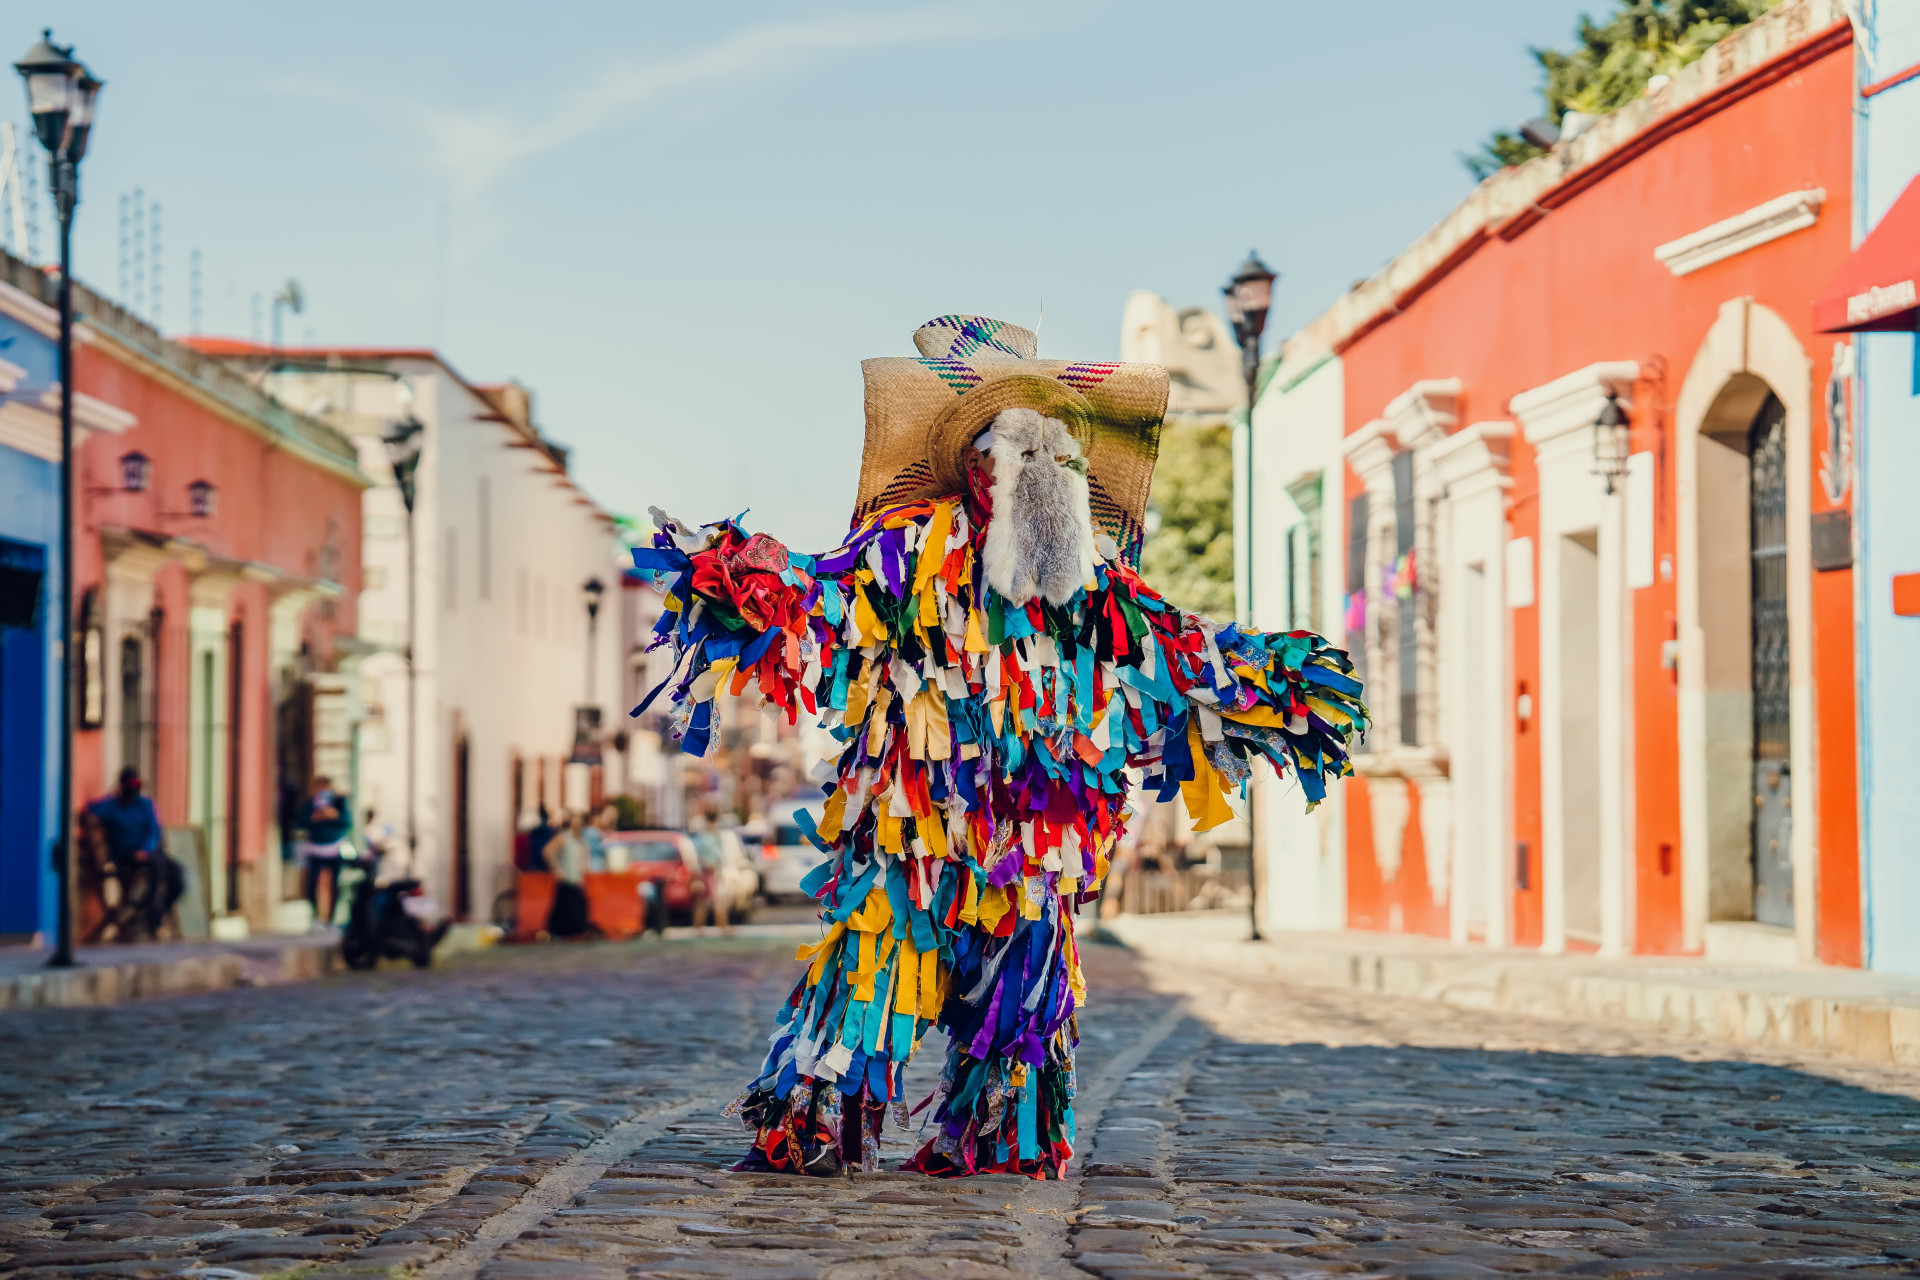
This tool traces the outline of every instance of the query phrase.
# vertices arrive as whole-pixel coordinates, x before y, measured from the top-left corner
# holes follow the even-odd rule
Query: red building
[[[336,431],[285,409],[219,364],[163,338],[146,324],[76,283],[76,391],[102,426],[80,444],[76,461],[75,597],[80,634],[73,805],[109,791],[121,766],[134,765],[149,784],[173,855],[187,865],[192,888],[180,911],[183,929],[230,934],[275,927],[278,903],[298,893],[293,868],[282,861],[281,828],[286,806],[317,770],[347,782],[353,766],[345,673],[356,657],[354,614],[360,582],[360,494],[366,483],[351,445]],[[16,300],[51,297],[52,286],[38,270],[9,258],[0,261]]]
[[[1830,378],[1849,348],[1812,331],[1810,301],[1850,252],[1855,61],[1851,29],[1839,0],[1789,0],[1654,91],[1532,162],[1496,175],[1420,241],[1292,341],[1336,356],[1344,371],[1349,644],[1362,657],[1378,722],[1345,803],[1346,911],[1349,925],[1549,949],[1861,962],[1848,448],[1844,414],[1829,415]]]

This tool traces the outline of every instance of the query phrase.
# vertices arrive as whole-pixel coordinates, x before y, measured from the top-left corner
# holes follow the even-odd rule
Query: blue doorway
[[[43,904],[51,869],[44,834],[43,813],[46,771],[46,678],[48,653],[44,640],[46,553],[43,547],[0,538],[0,942],[24,940],[42,928]]]

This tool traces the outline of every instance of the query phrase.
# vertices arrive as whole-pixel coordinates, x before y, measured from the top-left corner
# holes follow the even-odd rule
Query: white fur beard
[[[1018,605],[1038,596],[1057,606],[1064,603],[1091,579],[1097,562],[1087,480],[1082,473],[1056,460],[1080,457],[1080,447],[1064,424],[1028,408],[1004,410],[994,421],[992,515],[987,531],[984,553],[986,580],[1003,598]]]

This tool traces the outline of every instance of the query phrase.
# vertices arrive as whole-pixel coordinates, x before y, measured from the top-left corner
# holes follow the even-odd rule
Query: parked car
[[[734,832],[723,830],[692,833],[692,837],[702,868],[714,875],[718,902],[732,922],[745,922],[751,918],[759,888],[759,875],[750,863],[742,841]]]
[[[611,832],[605,836],[605,854],[608,870],[634,869],[646,881],[656,886],[668,917],[676,922],[691,919],[695,878],[702,871],[699,855],[693,839],[687,832],[665,830]]]
[[[763,846],[760,873],[763,891],[770,902],[806,898],[800,883],[804,877],[827,858],[806,838],[793,815],[803,810],[809,812],[817,825],[824,812],[823,802],[787,801],[770,807],[768,814],[769,831],[767,843]]]

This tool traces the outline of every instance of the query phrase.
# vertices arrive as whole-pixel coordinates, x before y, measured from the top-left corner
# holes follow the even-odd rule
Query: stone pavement
[[[341,968],[337,936],[330,928],[305,935],[269,935],[242,941],[192,941],[79,947],[75,949],[76,966],[62,969],[47,968],[48,948],[19,946],[0,947],[0,1011],[23,1008],[104,1005],[135,999],[313,979]]]
[[[1911,1273],[1920,1269],[1920,1072],[1779,1049],[1734,1050],[1644,1030],[1568,1024],[1154,963],[1109,945],[1086,948],[1094,1001],[1082,1025],[1080,1124],[1098,1137],[1065,1184],[997,1178],[944,1182],[888,1173],[822,1181],[725,1172],[744,1135],[717,1110],[739,1085],[793,976],[792,939],[735,938],[482,951],[425,974],[401,970],[91,1009],[39,1009],[0,1018],[8,1064],[0,1079],[0,1273],[22,1276],[423,1276],[473,1278],[862,1277],[1424,1276]],[[937,1043],[916,1068],[924,1085],[937,1070]]]
[[[1638,1025],[1739,1044],[1833,1051],[1864,1061],[1920,1067],[1920,977],[1818,965],[1779,966],[1711,961],[1701,957],[1602,957],[1592,954],[1547,955],[1535,950],[1456,946],[1443,939],[1370,931],[1274,931],[1257,944],[1248,940],[1245,923],[1219,911],[1119,917],[1106,923],[1106,931],[1148,959],[1176,959],[1241,975],[1429,999],[1465,1008],[1491,1009],[1551,1018]]]

